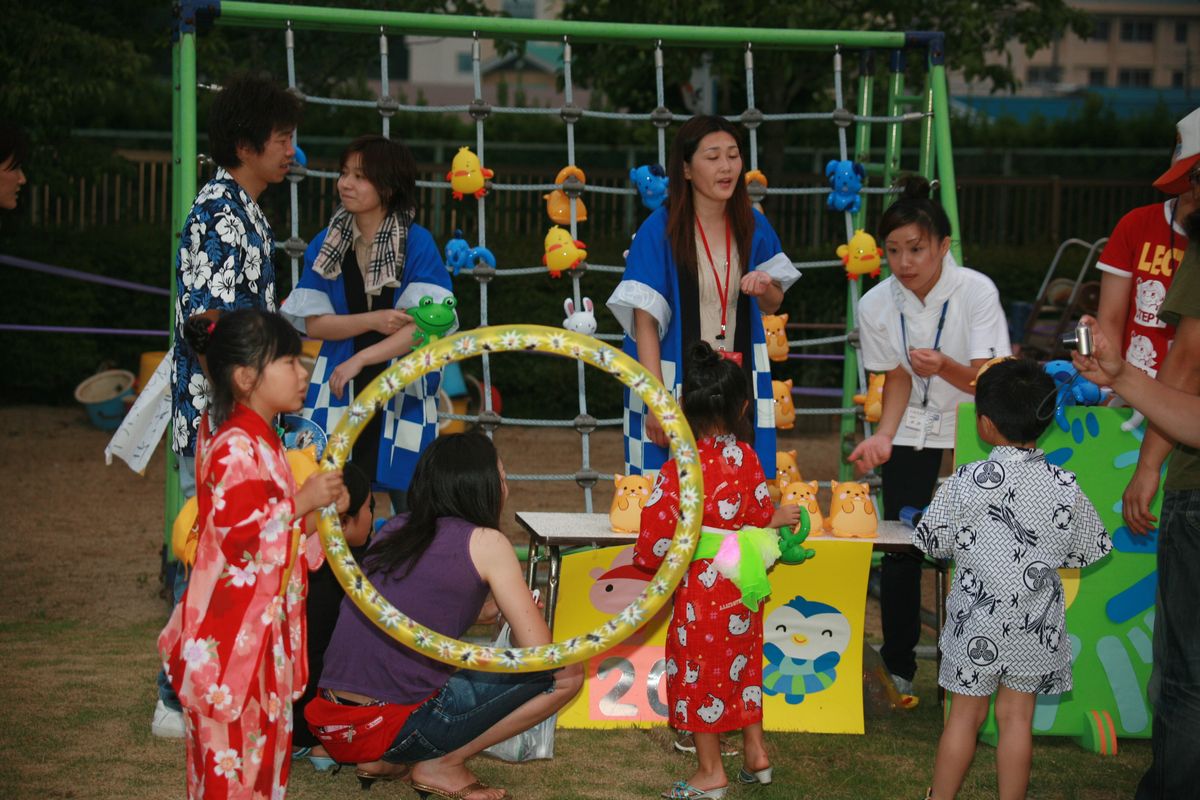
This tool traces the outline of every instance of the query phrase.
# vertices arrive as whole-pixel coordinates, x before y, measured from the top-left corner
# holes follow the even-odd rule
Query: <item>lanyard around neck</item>
[[[933,350],[938,350],[948,310],[948,298],[942,306],[932,347]],[[908,354],[908,350],[905,315],[900,311],[900,316],[903,353],[911,368],[912,364]],[[926,407],[928,403],[930,386],[932,377],[923,380],[923,391],[922,406]]]
[[[711,267],[718,292],[721,308],[720,331],[716,338],[719,341],[724,341],[727,327],[728,291],[730,287],[731,263],[730,255],[731,233],[728,217],[725,218],[725,242],[726,246],[725,273],[725,283],[723,288],[702,224],[697,214],[695,222]]]

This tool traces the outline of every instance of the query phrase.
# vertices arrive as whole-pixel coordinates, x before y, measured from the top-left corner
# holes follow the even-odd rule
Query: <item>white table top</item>
[[[634,543],[638,536],[634,533],[617,533],[611,529],[609,515],[605,513],[517,511],[515,515],[517,521],[538,541],[552,546],[593,544],[598,545],[617,545]],[[835,537],[828,535],[810,535],[806,541],[833,542],[851,544],[867,544],[877,550],[886,551],[910,550],[912,529],[898,521],[879,521],[877,537],[868,539]]]

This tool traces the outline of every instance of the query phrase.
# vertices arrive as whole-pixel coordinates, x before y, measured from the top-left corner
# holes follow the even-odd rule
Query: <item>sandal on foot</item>
[[[673,745],[677,751],[690,754],[694,754],[696,750],[692,734],[680,731],[674,740]],[[735,744],[734,744],[723,736],[719,739],[721,754],[724,757],[730,757],[739,755],[739,752]]]
[[[355,774],[361,785],[363,791],[369,790],[375,782],[390,782],[394,781],[407,782],[411,782],[411,768],[407,766],[400,770],[393,772],[373,772],[360,768],[356,769]]]
[[[453,792],[445,789],[422,784],[412,781],[411,786],[421,800],[425,800],[431,796],[448,800],[463,800],[472,793],[492,787],[478,780]],[[512,797],[505,789],[501,800],[507,800]]]
[[[721,800],[725,797],[728,787],[718,787],[705,790],[692,786],[686,781],[678,781],[668,790],[662,793],[661,797],[671,800]]]
[[[744,767],[740,770],[738,777],[738,781],[743,784],[754,784],[767,785],[772,783],[773,773],[773,768],[769,766],[761,770],[751,772]]]

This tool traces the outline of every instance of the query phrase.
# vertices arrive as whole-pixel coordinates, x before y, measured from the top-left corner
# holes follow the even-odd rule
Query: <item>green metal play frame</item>
[[[922,112],[917,173],[939,181],[939,199],[952,225],[952,251],[961,264],[962,258],[949,121],[949,99],[944,59],[944,36],[936,32],[833,31],[729,28],[456,16],[215,0],[183,0],[177,4],[172,54],[174,175],[171,213],[176,232],[181,230],[197,189],[196,39],[198,23],[213,22],[219,25],[328,30],[377,34],[419,34],[469,38],[586,42],[618,42],[631,45],[672,45],[682,47],[740,47],[863,51],[866,62],[858,80],[856,113],[863,118],[870,115],[875,93],[874,69],[870,65],[874,52],[889,54],[886,116],[897,117],[907,109]],[[857,122],[851,158],[887,187],[900,169],[902,121],[883,122],[885,137],[882,161],[871,162],[872,121]],[[854,343],[847,340],[843,373],[843,403],[848,407],[859,388],[859,371]],[[921,52],[928,66],[923,88],[910,94],[905,85],[905,57],[909,48]],[[181,504],[173,454],[168,446],[167,531]],[[851,334],[860,290],[858,282],[848,282],[845,330]],[[855,432],[856,418],[843,414],[841,425],[843,448]],[[852,225],[864,228],[870,195],[864,193]],[[840,479],[850,478],[850,465],[842,464]],[[170,254],[174,262],[177,239]],[[175,297],[172,279],[172,316]]]

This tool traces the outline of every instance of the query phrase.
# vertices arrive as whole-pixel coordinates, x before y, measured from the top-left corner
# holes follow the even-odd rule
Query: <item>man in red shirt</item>
[[[1098,319],[1109,341],[1121,341],[1126,360],[1157,377],[1176,330],[1157,318],[1159,308],[1182,260],[1188,241],[1182,222],[1200,205],[1200,108],[1177,123],[1177,143],[1171,168],[1154,182],[1155,187],[1174,197],[1164,203],[1137,208],[1122,217],[1100,257],[1098,266],[1103,272]],[[1157,527],[1157,518],[1150,513],[1150,504],[1158,489],[1162,465],[1173,444],[1149,424],[1140,450],[1138,463],[1123,496],[1122,516],[1132,532],[1143,535]],[[1170,385],[1175,376],[1164,373],[1159,378]]]
[[[1127,361],[1155,377],[1174,335],[1174,327],[1158,320],[1158,311],[1189,243],[1182,222],[1197,206],[1200,194],[1195,185],[1189,183],[1188,176],[1200,160],[1200,108],[1177,123],[1178,141],[1171,168],[1154,183],[1155,187],[1171,195],[1171,199],[1131,210],[1119,221],[1101,255],[1097,266],[1103,272],[1098,317],[1100,324],[1110,341],[1121,342],[1121,351]]]

